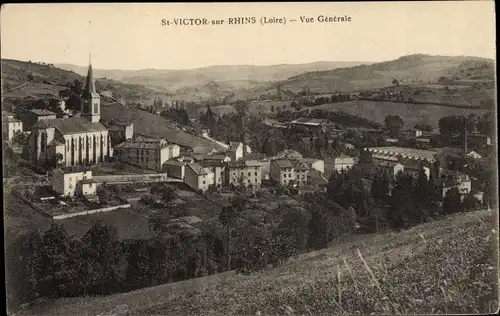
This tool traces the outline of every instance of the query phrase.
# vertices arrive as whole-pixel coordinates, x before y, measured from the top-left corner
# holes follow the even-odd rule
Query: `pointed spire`
[[[93,73],[91,61],[91,54],[89,54],[89,66],[87,76],[85,81],[84,96],[92,96],[93,94],[97,94],[95,86],[95,82],[93,77]]]

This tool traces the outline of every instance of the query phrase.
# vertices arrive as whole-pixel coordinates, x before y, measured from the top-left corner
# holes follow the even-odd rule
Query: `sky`
[[[404,55],[420,53],[435,55],[461,55],[485,57],[495,59],[495,22],[493,1],[444,1],[440,2],[292,3],[231,3],[111,4],[10,4],[1,6],[1,58],[61,64],[87,65],[91,52],[93,67],[101,69],[185,69],[216,65],[254,65],[295,64],[319,61],[357,61],[374,62],[392,60]],[[206,18],[210,22],[216,19],[225,19],[225,25],[189,26],[161,26],[161,19],[171,21],[175,18]],[[318,15],[329,16],[350,16],[352,22],[318,23]],[[256,24],[228,25],[227,20],[233,17],[256,17]],[[286,19],[286,24],[260,24],[261,17]],[[300,23],[301,16],[314,18],[314,23]]]

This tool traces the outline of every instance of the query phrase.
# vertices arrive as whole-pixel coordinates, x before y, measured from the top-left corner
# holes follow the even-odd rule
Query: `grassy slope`
[[[34,82],[27,83],[25,87],[11,91],[4,91],[4,97],[21,98],[31,95],[35,97],[40,98],[47,96],[58,96],[59,91],[65,89],[64,85],[68,82],[72,82],[77,79],[83,82],[85,78],[77,73],[45,65],[14,60],[2,59],[1,62],[2,80],[2,84],[7,83],[10,89],[25,83],[28,75],[31,74],[36,78]],[[108,90],[117,98],[122,98],[126,101],[137,101],[152,100],[156,97],[166,97],[166,92],[162,91],[152,90],[140,85],[132,85],[108,79],[98,79],[96,83],[98,91]],[[47,84],[42,82],[48,81],[54,84]]]
[[[498,242],[496,214],[488,210],[451,216],[443,220],[418,226],[404,232],[348,237],[335,243],[331,248],[311,253],[290,261],[283,266],[247,276],[226,274],[180,282],[102,298],[61,299],[54,302],[46,302],[16,315],[180,315],[254,315],[258,310],[264,315],[285,314],[285,309],[293,310],[294,314],[317,315],[355,314],[430,313],[491,313],[498,309],[497,279],[498,263],[496,257]]]
[[[415,55],[404,56],[396,60],[368,65],[363,65],[346,68],[341,68],[325,71],[304,73],[304,74],[289,78],[282,88],[294,91],[298,91],[304,88],[309,88],[313,92],[333,92],[337,89],[344,92],[359,89],[379,88],[391,85],[394,77],[400,80],[421,80],[426,83],[430,80],[434,82],[441,76],[457,76],[463,79],[474,79],[476,76],[484,80],[494,81],[494,61],[475,57],[457,56],[458,57],[440,56],[434,56],[417,54]]]
[[[338,111],[343,111],[347,113],[360,116],[383,124],[384,118],[388,115],[398,115],[402,117],[407,128],[413,127],[416,123],[422,123],[431,124],[434,128],[438,128],[438,122],[440,118],[452,115],[468,115],[472,113],[476,115],[480,115],[491,111],[485,110],[480,110],[464,109],[428,104],[409,104],[389,102],[379,102],[364,100],[351,101],[314,106],[307,109],[319,109],[337,112]]]
[[[223,150],[222,148],[215,143],[204,138],[193,135],[173,126],[170,121],[160,116],[147,112],[135,109],[130,109],[118,103],[104,100],[101,106],[101,115],[105,120],[118,119],[124,119],[134,121],[134,133],[144,134],[152,136],[165,137],[169,141],[176,143],[181,146],[189,147],[204,146],[209,146]]]

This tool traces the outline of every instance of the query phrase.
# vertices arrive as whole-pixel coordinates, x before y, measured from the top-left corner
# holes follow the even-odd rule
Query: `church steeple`
[[[99,122],[100,118],[100,95],[97,93],[93,76],[93,73],[90,54],[89,57],[89,66],[87,76],[85,82],[85,87],[83,91],[81,96],[82,104],[81,108],[82,116],[86,117],[93,122]]]

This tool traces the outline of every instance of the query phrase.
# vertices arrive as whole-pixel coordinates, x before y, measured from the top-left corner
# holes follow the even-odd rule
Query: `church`
[[[80,113],[70,118],[50,119],[41,120],[32,126],[28,146],[29,159],[32,163],[40,165],[47,163],[65,166],[87,165],[94,164],[105,161],[106,157],[111,157],[113,153],[108,129],[100,122],[100,96],[96,91],[91,62],[89,66],[84,89],[82,92]]]

